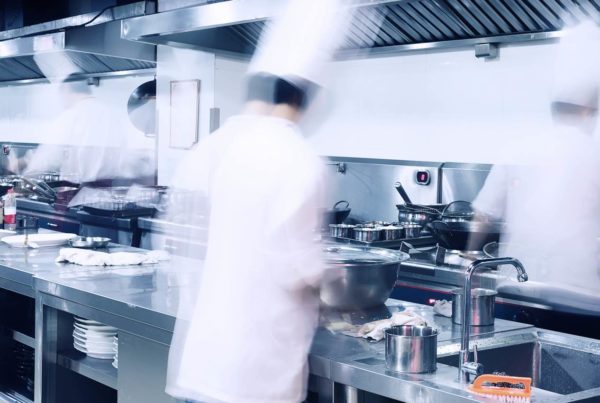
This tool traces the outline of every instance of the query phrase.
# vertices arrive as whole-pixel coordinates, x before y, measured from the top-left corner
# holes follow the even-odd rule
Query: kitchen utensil
[[[330,231],[330,235],[331,237],[342,238],[352,238],[353,236],[353,230],[355,227],[354,225],[344,224],[329,224]]]
[[[505,232],[505,224],[501,222],[468,221],[448,222],[438,220],[430,223],[427,226],[431,231],[434,237],[439,244],[447,249],[456,250],[481,250],[485,244],[495,241],[499,241],[501,234]]]
[[[401,223],[404,233],[404,237],[408,239],[409,238],[416,238],[420,236],[423,226],[417,223],[405,222],[406,223]]]
[[[71,239],[72,239],[78,236],[76,234],[66,233],[45,233],[41,234],[32,234],[28,235],[28,245],[25,244],[25,235],[15,235],[2,238],[2,241],[13,247],[34,247],[33,245],[40,247],[60,246],[66,244]]]
[[[391,225],[387,226],[383,226],[380,228],[381,238],[381,239],[386,240],[394,240],[399,239],[404,237],[404,227],[400,226],[396,226]]]
[[[490,326],[494,324],[495,314],[495,297],[498,293],[492,290],[480,288],[471,289],[471,303],[470,322],[471,326]],[[458,324],[462,324],[463,288],[457,288],[452,290],[453,297],[452,312],[452,322]]]
[[[353,230],[354,239],[358,241],[365,242],[371,242],[380,240],[381,236],[381,232],[380,228],[355,227]]]
[[[421,326],[403,325],[401,326],[394,326],[385,330],[385,353],[386,367],[390,370],[395,372],[410,373],[428,373],[436,371],[437,355],[437,339],[438,331],[428,326]]]
[[[489,397],[506,402],[528,402],[531,396],[531,390],[532,378],[526,377],[519,377],[491,374],[482,374],[474,380],[475,381],[467,388],[474,393]]]
[[[446,205],[443,209],[441,213],[441,221],[452,222],[467,221],[473,219],[475,213],[471,203],[466,201],[457,200],[450,203]]]
[[[397,251],[379,248],[334,244],[324,244],[323,249],[326,268],[324,275],[320,292],[320,297],[323,305],[336,309],[347,310],[372,308],[383,304],[389,297],[395,285],[400,262],[409,258],[408,254]]]
[[[396,205],[398,212],[398,222],[408,222],[420,224],[424,225],[425,224],[440,218],[441,212],[438,208],[443,208],[443,206],[439,206],[435,205],[428,206],[408,205],[400,204]]]
[[[70,240],[69,241],[70,246],[77,248],[91,249],[104,248],[108,246],[112,239],[105,237],[77,237]]]
[[[409,205],[413,203],[412,202],[410,198],[400,182],[399,181],[394,184],[397,191],[400,195],[403,200],[404,200],[405,204]]]
[[[152,80],[144,83],[135,88],[128,100],[127,107],[129,118],[133,126],[145,134],[150,135],[156,133],[156,80]]]
[[[323,224],[325,227],[330,224],[342,224],[349,215],[351,211],[349,207],[349,202],[345,200],[340,200],[334,204],[332,209],[327,209],[323,210]]]

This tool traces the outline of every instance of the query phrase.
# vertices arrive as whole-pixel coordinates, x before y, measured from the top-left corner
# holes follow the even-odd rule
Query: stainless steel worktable
[[[77,305],[69,312],[105,322],[129,333],[167,345],[170,341],[179,303],[187,292],[193,291],[196,271],[190,261],[179,258],[153,265],[121,267],[87,267],[55,263],[59,248],[15,249],[0,244],[0,279],[31,288],[43,306],[46,297],[52,300],[53,308],[69,310],[69,304]],[[457,369],[440,363],[435,374],[417,375],[392,374],[386,371],[384,360],[384,345],[331,332],[322,327],[316,333],[310,356],[311,374],[334,384],[344,385],[394,399],[411,402],[416,401],[479,401],[456,383]],[[452,325],[450,319],[433,315],[431,307],[389,300],[387,308],[377,312],[346,314],[323,312],[322,319],[324,324],[341,321],[357,324],[376,319],[391,312],[411,307],[439,329],[438,355],[456,354],[458,347],[458,327]],[[520,323],[497,320],[495,327],[479,329],[473,337],[482,344],[500,337],[520,334],[535,329]],[[561,401],[562,396],[537,390],[533,401]],[[133,249],[113,246],[110,251]],[[43,349],[45,344],[38,340],[37,347]],[[36,327],[36,337],[43,336]],[[36,388],[42,384],[36,380]]]

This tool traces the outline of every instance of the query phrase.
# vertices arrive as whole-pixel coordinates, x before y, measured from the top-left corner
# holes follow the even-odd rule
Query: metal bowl
[[[320,292],[321,303],[328,307],[341,310],[354,310],[372,308],[383,304],[389,297],[395,285],[400,262],[408,259],[408,255],[402,252],[379,248],[333,244],[324,246],[326,268]]]
[[[106,237],[76,237],[69,241],[70,246],[77,248],[93,249],[102,248],[106,248],[112,240]]]

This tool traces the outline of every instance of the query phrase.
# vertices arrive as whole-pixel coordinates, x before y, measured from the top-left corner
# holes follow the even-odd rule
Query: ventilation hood
[[[156,51],[155,46],[143,43],[136,43],[121,39],[121,19],[145,15],[154,11],[154,3],[143,1],[127,5],[115,7],[94,19],[95,14],[82,15],[8,31],[0,32],[0,85],[19,84],[34,82],[68,75],[72,73],[85,77],[94,77],[112,74],[131,74],[137,72],[145,72],[156,67]]]
[[[567,23],[589,17],[600,23],[600,0],[392,0],[357,0],[353,6],[358,8],[349,33],[341,51],[341,55],[357,54],[356,50],[369,50],[358,54],[398,52],[431,48],[472,47],[478,48],[506,43],[547,40],[558,37],[558,31]],[[227,0],[216,3],[202,4],[160,12],[156,14],[123,21],[123,38],[141,42],[212,50],[218,52],[231,52],[250,55],[254,50],[265,22],[274,15],[274,2],[270,0]],[[311,28],[308,20],[307,29]]]

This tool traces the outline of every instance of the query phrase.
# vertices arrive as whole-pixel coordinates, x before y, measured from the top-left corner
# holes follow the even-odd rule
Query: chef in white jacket
[[[317,324],[319,299],[317,290],[323,270],[319,246],[314,240],[314,230],[319,228],[320,191],[322,184],[322,162],[303,137],[297,124],[308,104],[312,90],[321,84],[323,63],[329,60],[344,30],[345,21],[338,9],[339,1],[299,0],[291,2],[282,15],[270,25],[250,67],[248,83],[248,99],[243,113],[227,120],[221,129],[201,141],[195,153],[183,163],[176,177],[183,178],[177,187],[198,193],[198,208],[194,212],[206,217],[206,257],[195,263],[202,268],[195,303],[189,311],[181,306],[170,353],[167,392],[178,398],[205,401],[261,403],[276,402],[300,402],[306,397],[307,357]]]
[[[570,289],[573,295],[597,294],[600,289],[600,274],[598,262],[598,237],[600,233],[600,150],[593,136],[597,126],[600,82],[600,63],[597,50],[600,43],[600,30],[590,22],[566,31],[558,49],[556,74],[551,109],[554,126],[551,130],[525,137],[514,149],[515,166],[495,166],[473,205],[479,211],[506,221],[507,231],[502,240],[505,244],[501,254],[520,258],[528,272],[531,284],[519,285],[526,293],[534,293],[544,288],[534,288],[536,282],[546,283],[555,289]],[[561,299],[562,292],[548,293],[549,288],[545,288],[548,295],[537,296],[550,300],[555,297]],[[582,297],[583,306],[586,300]]]

